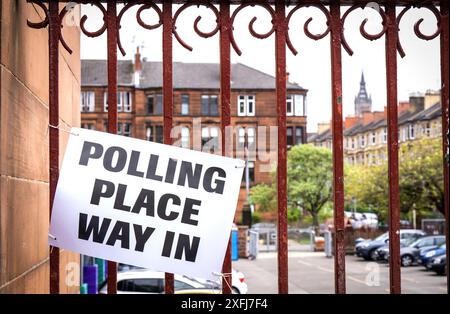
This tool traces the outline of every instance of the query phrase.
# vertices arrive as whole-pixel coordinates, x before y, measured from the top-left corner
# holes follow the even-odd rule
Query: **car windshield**
[[[410,247],[414,247],[419,244],[422,240],[423,239],[416,239],[418,240],[410,239],[412,240],[408,240],[406,244],[406,245]]]
[[[385,233],[381,235],[374,239],[376,240],[373,241],[386,241],[384,240],[388,239],[388,233]]]

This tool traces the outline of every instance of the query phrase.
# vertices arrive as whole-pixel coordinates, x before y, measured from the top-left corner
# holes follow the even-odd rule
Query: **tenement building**
[[[366,109],[372,107],[365,103],[362,108],[357,105],[363,103],[355,101],[355,111],[358,115],[346,117],[344,123],[344,156],[346,161],[350,164],[356,164],[371,165],[378,164],[387,159],[387,112],[385,106],[384,111],[372,111]],[[411,94],[408,101],[400,102],[398,106],[398,126],[399,130],[398,139],[399,143],[402,143],[423,138],[433,138],[440,137],[442,124],[441,117],[441,113],[440,92],[430,90],[423,94],[419,93]],[[332,136],[330,127],[330,123],[320,123],[318,126],[318,132],[308,137],[308,142],[320,147],[332,148]],[[363,86],[364,78],[362,78],[361,87]],[[358,94],[357,99],[360,98]]]
[[[242,64],[231,64],[231,127],[233,142],[232,149],[236,157],[244,158],[243,152],[247,151],[248,176],[244,174],[239,199],[236,220],[241,220],[240,212],[247,198],[246,185],[246,177],[250,186],[260,183],[271,183],[270,171],[276,164],[277,147],[276,136],[270,136],[270,126],[277,126],[277,115],[274,77]],[[189,63],[173,62],[173,83],[174,87],[173,102],[173,123],[172,136],[174,144],[184,148],[215,152],[221,148],[220,123],[221,102],[220,95],[220,65],[211,63]],[[162,84],[162,63],[142,60],[138,49],[134,60],[118,60],[118,134],[155,142],[163,143],[163,107]],[[107,131],[108,102],[107,95],[107,60],[81,60],[81,127],[101,131]],[[287,112],[287,142],[289,146],[306,143],[306,100],[307,90],[294,83],[286,82],[287,86],[286,108]]]

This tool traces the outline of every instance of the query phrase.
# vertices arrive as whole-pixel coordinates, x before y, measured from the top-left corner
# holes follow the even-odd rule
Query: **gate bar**
[[[49,2],[49,58],[49,126],[49,164],[50,206],[49,212],[51,217],[52,210],[59,173],[59,130],[57,127],[59,124],[59,46],[61,27],[60,29],[59,6],[59,2]],[[50,294],[59,294],[60,290],[60,250],[56,247],[50,246]]]
[[[278,290],[280,294],[288,294],[288,251],[287,242],[287,160],[286,117],[286,38],[287,26],[285,12],[285,4],[283,0],[276,0],[275,5],[275,20],[276,80],[277,126],[278,124],[278,147],[277,170],[277,188],[278,224]]]
[[[220,1],[220,82],[221,116],[222,155],[225,156],[228,150],[226,138],[226,127],[230,125],[231,121],[230,107],[231,91],[231,85],[230,87],[231,77],[230,50],[230,33],[231,29],[230,14],[230,8],[229,1],[225,0]],[[230,236],[222,268],[222,294],[231,294],[232,278],[231,241],[231,233]]]
[[[387,94],[388,143],[388,167],[389,189],[389,250],[390,292],[393,294],[401,294],[401,289],[400,249],[400,203],[398,153],[398,131],[397,92],[397,53],[398,27],[396,17],[396,8],[395,3],[386,3],[386,48],[386,72]]]
[[[118,125],[117,117],[117,45],[118,33],[116,1],[114,0],[108,0],[107,5],[107,14],[106,18],[107,28],[107,45],[108,51],[107,55],[108,71],[108,133],[117,134],[117,123]],[[107,289],[108,294],[117,294],[117,263],[109,260],[107,264],[108,268]]]
[[[163,2],[163,37],[162,35],[163,54],[163,116],[164,144],[172,145],[171,133],[173,121],[173,75],[172,54],[173,50],[172,41],[172,33],[173,29],[172,16],[172,1]],[[171,273],[165,273],[165,294],[174,294],[174,275]]]
[[[332,133],[333,147],[332,151],[333,157],[333,184],[334,222],[335,236],[334,247],[335,255],[334,262],[335,292],[338,294],[346,294],[345,253],[345,246],[344,237],[345,233],[344,212],[344,171],[343,142],[342,93],[342,70],[341,47],[342,24],[340,14],[340,2],[339,0],[330,4],[330,18],[331,34],[330,38],[331,56],[332,103]]]
[[[440,38],[441,72],[441,99],[442,121],[443,158],[444,195],[444,209],[446,221],[445,225],[446,243],[446,254],[447,276],[447,293],[450,293],[450,275],[448,270],[449,260],[449,223],[450,219],[449,212],[449,162],[446,158],[446,156],[449,152],[449,145],[447,135],[449,131],[449,53],[449,5],[448,0],[442,0],[440,9],[441,11],[441,31]]]

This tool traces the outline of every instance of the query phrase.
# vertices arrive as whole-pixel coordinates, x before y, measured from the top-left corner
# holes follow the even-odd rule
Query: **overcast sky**
[[[306,37],[303,31],[303,24],[310,16],[314,18],[310,25],[312,33],[321,33],[325,28],[325,19],[322,13],[314,8],[303,8],[294,14],[290,24],[291,39],[299,54],[295,57],[287,48],[287,69],[290,74],[290,80],[309,90],[308,95],[308,132],[315,132],[318,122],[329,121],[331,117],[331,98],[330,41],[329,35],[317,42]],[[372,33],[377,33],[381,28],[381,19],[375,10],[367,8],[363,10],[357,9],[348,16],[345,26],[345,34],[348,42],[355,53],[350,57],[342,48],[343,70],[343,100],[345,116],[354,114],[354,98],[358,91],[361,72],[364,71],[368,92],[373,96],[373,110],[382,110],[386,103],[385,44],[384,37],[375,41],[367,41],[359,34],[359,26],[365,17],[369,18],[366,29]],[[425,34],[432,34],[436,29],[436,21],[434,15],[426,9],[412,9],[402,18],[400,36],[406,55],[403,59],[398,56],[398,86],[399,100],[406,100],[411,92],[424,92],[429,89],[440,89],[439,37],[431,41],[423,41],[414,35],[413,25],[418,19],[424,18],[422,29]],[[256,39],[249,34],[248,23],[254,15],[259,17],[255,24],[256,31],[267,32],[271,27],[269,15],[264,9],[248,7],[241,11],[236,18],[234,36],[243,53],[240,57],[231,49],[232,63],[242,63],[274,76],[275,70],[274,45],[274,35],[264,40]],[[201,15],[200,29],[209,33],[215,26],[214,14],[206,8],[191,7],[180,15],[177,24],[177,29],[181,37],[195,49],[190,53],[174,39],[173,60],[181,62],[219,62],[219,33],[208,39],[201,38],[194,32],[192,24],[197,16]],[[122,43],[128,54],[124,57],[119,54],[121,59],[132,59],[137,45],[141,47],[142,55],[150,61],[162,61],[162,27],[155,30],[145,30],[136,23],[136,9],[131,9],[125,15],[122,21],[121,35]],[[83,34],[81,54],[82,59],[106,59],[106,35],[95,39],[87,38]],[[92,31],[97,29],[102,23],[102,16],[96,7],[82,6],[82,14],[88,14],[87,28]],[[147,23],[152,24],[157,21],[157,16],[150,9],[141,15]]]

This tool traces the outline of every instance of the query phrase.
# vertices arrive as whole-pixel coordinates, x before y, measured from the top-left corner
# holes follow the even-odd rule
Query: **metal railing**
[[[200,36],[207,38],[219,33],[220,49],[220,85],[222,138],[225,136],[225,127],[230,125],[230,81],[231,77],[230,52],[232,47],[240,56],[241,51],[233,35],[236,16],[247,7],[257,6],[265,9],[271,17],[271,29],[265,33],[258,33],[253,27],[256,17],[250,21],[249,30],[252,36],[263,40],[275,34],[276,84],[276,98],[278,137],[277,171],[278,201],[278,293],[288,293],[287,202],[286,97],[286,47],[295,55],[298,51],[292,44],[288,30],[291,17],[303,7],[314,7],[320,9],[326,18],[326,30],[321,34],[312,34],[308,28],[312,18],[305,21],[304,32],[310,39],[318,40],[330,35],[332,97],[333,171],[333,195],[335,236],[334,259],[335,293],[346,293],[344,226],[343,122],[342,111],[342,47],[350,55],[354,52],[345,38],[344,27],[346,18],[358,8],[364,9],[372,1],[360,0],[250,1],[169,1],[132,0],[128,1],[104,0],[27,0],[44,11],[45,17],[40,23],[27,22],[29,26],[35,28],[49,28],[49,113],[50,125],[58,125],[59,42],[67,51],[71,50],[62,33],[62,20],[67,13],[65,6],[60,10],[59,3],[93,4],[103,13],[104,22],[98,31],[90,32],[85,28],[86,16],[81,17],[81,29],[85,35],[95,38],[107,32],[108,96],[110,106],[108,112],[108,131],[117,134],[117,52],[126,53],[121,43],[119,30],[124,13],[132,7],[139,6],[137,17],[139,25],[149,30],[162,27],[163,63],[164,143],[171,144],[170,134],[173,112],[172,49],[173,37],[187,50],[193,50],[177,33],[177,18],[186,8],[199,5],[208,8],[216,16],[216,24],[211,32],[204,32],[198,28],[199,17],[194,24],[194,30]],[[398,155],[397,78],[397,54],[405,55],[399,36],[400,21],[406,12],[413,7],[425,8],[431,11],[437,19],[437,29],[432,35],[426,35],[420,30],[421,19],[414,26],[415,35],[424,40],[430,40],[440,36],[442,95],[442,136],[444,156],[448,150],[449,64],[449,0],[434,1],[414,0],[377,1],[383,29],[377,34],[370,34],[365,30],[366,19],[360,26],[361,35],[368,40],[376,40],[384,37],[385,42],[387,95],[389,194],[390,293],[401,293],[399,221],[400,215]],[[59,153],[59,132],[57,128],[50,128],[49,136],[50,172],[50,209],[52,204],[59,173],[58,163]],[[50,293],[59,293],[59,250],[55,248],[50,250]],[[449,251],[448,231],[449,199],[449,165],[443,158],[447,247],[447,264]],[[231,271],[231,254],[229,245],[223,265],[224,280],[223,293],[230,293]],[[116,263],[108,262],[108,293],[116,293]],[[153,9],[159,16],[159,21],[154,25],[145,24],[140,17],[143,10]],[[173,275],[166,274],[166,293],[173,293]],[[182,4],[175,13],[171,12],[174,3]],[[126,3],[118,12],[118,3]],[[222,152],[225,152],[225,140],[222,140]],[[233,12],[230,5],[235,5]],[[402,9],[397,15],[397,8]]]

